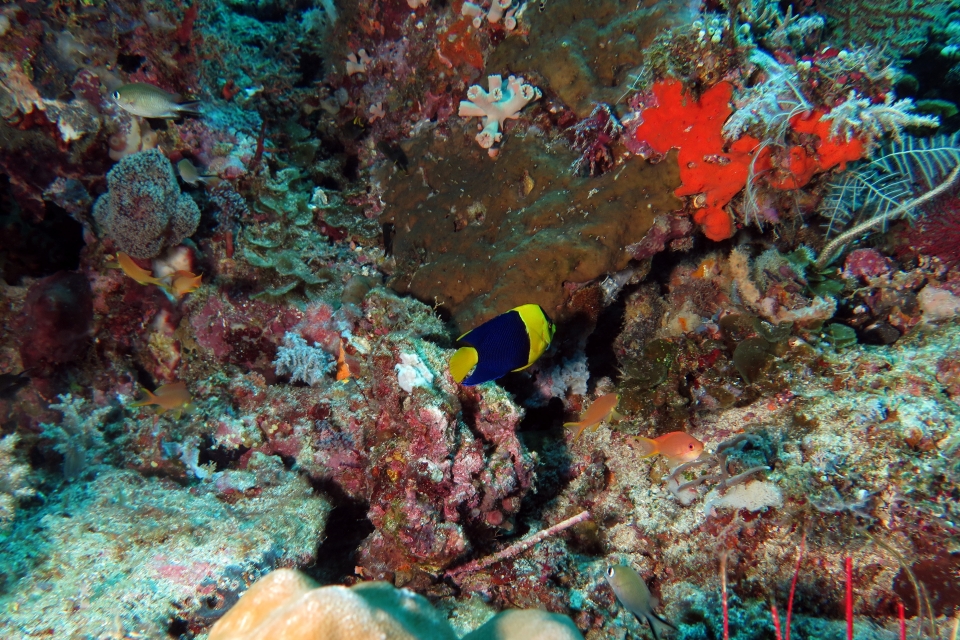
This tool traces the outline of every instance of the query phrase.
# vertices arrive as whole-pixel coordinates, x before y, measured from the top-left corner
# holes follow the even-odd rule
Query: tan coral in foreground
[[[291,569],[278,569],[256,582],[211,629],[207,640],[456,640],[456,635],[441,613],[434,609],[425,598],[406,589],[398,589],[385,582],[365,582],[348,588],[340,585],[320,587],[305,575]],[[499,613],[479,628],[465,636],[463,640],[582,640],[582,636],[570,619],[565,616],[538,610],[511,610]]]
[[[271,638],[282,638],[286,640],[359,640],[379,637],[385,640],[418,640],[422,638],[441,640],[455,640],[456,636],[444,619],[423,597],[407,590],[397,589],[385,582],[362,583],[350,588],[338,585],[321,587],[299,572],[287,569],[280,569],[269,574],[253,585],[229,612],[214,625],[209,635],[209,640],[265,640]]]

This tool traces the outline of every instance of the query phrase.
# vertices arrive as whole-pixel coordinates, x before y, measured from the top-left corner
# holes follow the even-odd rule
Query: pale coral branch
[[[461,574],[482,570],[498,562],[515,557],[542,541],[590,518],[590,513],[586,510],[577,515],[562,521],[548,528],[526,537],[514,544],[496,553],[479,560],[475,560],[447,571],[446,576],[455,577]]]

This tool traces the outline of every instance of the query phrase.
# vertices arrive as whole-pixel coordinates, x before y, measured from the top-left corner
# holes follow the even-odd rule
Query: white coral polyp
[[[542,94],[538,88],[524,82],[522,77],[509,76],[505,88],[501,75],[490,75],[488,79],[488,91],[477,85],[470,86],[467,95],[468,101],[461,101],[458,112],[461,117],[483,117],[481,131],[475,138],[482,148],[489,150],[502,139],[501,127],[506,119],[517,119],[521,110],[530,102],[540,98]]]

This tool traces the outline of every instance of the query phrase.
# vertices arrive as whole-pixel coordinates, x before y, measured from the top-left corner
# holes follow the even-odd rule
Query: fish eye
[[[613,577],[614,575],[614,568],[611,566],[610,568],[609,566],[606,572],[609,577]]]
[[[120,93],[119,91],[115,91],[112,95],[115,100],[119,100],[120,98]]]

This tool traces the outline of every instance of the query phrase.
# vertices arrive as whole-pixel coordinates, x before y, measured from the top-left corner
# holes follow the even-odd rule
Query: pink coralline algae
[[[287,457],[320,484],[350,499],[368,504],[367,517],[375,530],[359,547],[356,563],[364,577],[429,585],[432,576],[447,568],[472,549],[470,533],[507,531],[533,481],[533,460],[514,433],[522,414],[501,390],[461,389],[446,375],[444,350],[409,335],[408,330],[416,325],[392,295],[367,295],[359,317],[320,304],[309,308],[302,323],[290,329],[323,346],[333,341],[334,329],[340,329],[353,378],[341,383],[332,377],[309,388],[285,384],[268,385],[260,374],[248,374],[230,387],[237,413],[254,414],[262,437],[240,461],[256,452]],[[403,391],[395,366],[413,353],[433,373],[433,383]],[[237,442],[240,436],[223,424],[217,440]]]
[[[93,309],[92,298],[89,281],[83,273],[63,271],[38,281],[29,289],[18,323],[19,349],[24,368],[30,371],[32,375],[51,375],[57,367],[74,361],[81,356],[89,341]]]
[[[107,174],[108,193],[99,198],[94,207],[94,216],[102,235],[111,239],[119,249],[136,258],[152,258],[158,255],[164,246],[175,246],[195,232],[200,218],[199,208],[190,196],[181,193],[170,162],[160,151],[154,149],[134,154],[123,159]]]
[[[301,321],[301,313],[289,307],[278,314],[276,308],[264,302],[252,300],[233,301],[229,296],[212,296],[201,303],[202,307],[193,314],[190,321],[198,344],[219,360],[273,372],[272,363],[285,332]]]
[[[891,268],[889,260],[878,251],[872,248],[870,249],[858,249],[851,252],[846,258],[844,264],[844,275],[854,278],[863,279],[873,278],[890,272]]]

